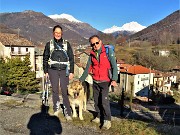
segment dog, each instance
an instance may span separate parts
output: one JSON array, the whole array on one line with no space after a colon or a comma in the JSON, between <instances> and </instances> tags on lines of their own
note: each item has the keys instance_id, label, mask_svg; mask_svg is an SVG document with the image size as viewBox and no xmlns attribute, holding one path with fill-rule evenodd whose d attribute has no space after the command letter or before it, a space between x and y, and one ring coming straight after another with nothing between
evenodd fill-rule
<instances>
[{"instance_id":1,"label":"dog","mask_svg":"<svg viewBox=\"0 0 180 135\"><path fill-rule=\"evenodd\" d=\"M78 81L72 81L68 86L68 95L70 103L70 105L72 109L72 117L77 117L77 115L76 108L74 107L78 106L79 110L79 116L80 120L84 120L82 113L83 110L86 111L86 106L87 100L86 91L84 89L84 85L83 87L82 82Z\"/></svg>"}]
</instances>

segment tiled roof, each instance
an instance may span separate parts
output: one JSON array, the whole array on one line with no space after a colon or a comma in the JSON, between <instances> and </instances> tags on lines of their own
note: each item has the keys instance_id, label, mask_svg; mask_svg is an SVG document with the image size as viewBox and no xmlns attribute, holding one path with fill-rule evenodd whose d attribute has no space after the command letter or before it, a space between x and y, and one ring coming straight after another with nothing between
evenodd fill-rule
<instances>
[{"instance_id":1,"label":"tiled roof","mask_svg":"<svg viewBox=\"0 0 180 135\"><path fill-rule=\"evenodd\" d=\"M86 49L84 52L85 53L88 55L89 55L92 49L89 47L87 48Z\"/></svg>"},{"instance_id":2,"label":"tiled roof","mask_svg":"<svg viewBox=\"0 0 180 135\"><path fill-rule=\"evenodd\" d=\"M120 59L119 61L117 58L117 64L124 64L125 63L124 60Z\"/></svg>"},{"instance_id":3,"label":"tiled roof","mask_svg":"<svg viewBox=\"0 0 180 135\"><path fill-rule=\"evenodd\" d=\"M176 66L172 69L176 70L180 70L180 66Z\"/></svg>"},{"instance_id":4,"label":"tiled roof","mask_svg":"<svg viewBox=\"0 0 180 135\"><path fill-rule=\"evenodd\" d=\"M35 46L32 44L33 43L24 38L20 37L18 39L18 35L16 34L1 33L0 34L0 41L3 45L8 46Z\"/></svg>"},{"instance_id":5,"label":"tiled roof","mask_svg":"<svg viewBox=\"0 0 180 135\"><path fill-rule=\"evenodd\" d=\"M75 52L75 54L74 55L78 57L79 56L84 53L82 52Z\"/></svg>"},{"instance_id":6,"label":"tiled roof","mask_svg":"<svg viewBox=\"0 0 180 135\"><path fill-rule=\"evenodd\" d=\"M89 55L91 50L93 50L91 48L87 47L85 50L80 52L78 51L75 52L75 56L80 56L80 55L85 53L85 54Z\"/></svg>"},{"instance_id":7,"label":"tiled roof","mask_svg":"<svg viewBox=\"0 0 180 135\"><path fill-rule=\"evenodd\" d=\"M176 74L177 73L169 72L165 72L167 73L163 72L157 71L155 73L155 77L159 78L160 77L166 77L175 76Z\"/></svg>"},{"instance_id":8,"label":"tiled roof","mask_svg":"<svg viewBox=\"0 0 180 135\"><path fill-rule=\"evenodd\" d=\"M125 72L131 74L143 74L154 73L155 71L148 68L144 67L140 65L136 65L124 64L120 64L119 68L120 66L120 72Z\"/></svg>"}]
</instances>

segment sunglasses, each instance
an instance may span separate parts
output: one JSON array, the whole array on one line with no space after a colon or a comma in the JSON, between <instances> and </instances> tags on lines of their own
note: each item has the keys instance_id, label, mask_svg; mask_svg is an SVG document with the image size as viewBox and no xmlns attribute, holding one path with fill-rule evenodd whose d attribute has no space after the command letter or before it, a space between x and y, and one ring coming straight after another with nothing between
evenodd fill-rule
<instances>
[{"instance_id":1,"label":"sunglasses","mask_svg":"<svg viewBox=\"0 0 180 135\"><path fill-rule=\"evenodd\" d=\"M98 46L99 42L100 41L93 43L91 43L91 45L92 47L96 45L97 44Z\"/></svg>"},{"instance_id":2,"label":"sunglasses","mask_svg":"<svg viewBox=\"0 0 180 135\"><path fill-rule=\"evenodd\" d=\"M54 32L54 34L59 35L63 33L60 32Z\"/></svg>"}]
</instances>

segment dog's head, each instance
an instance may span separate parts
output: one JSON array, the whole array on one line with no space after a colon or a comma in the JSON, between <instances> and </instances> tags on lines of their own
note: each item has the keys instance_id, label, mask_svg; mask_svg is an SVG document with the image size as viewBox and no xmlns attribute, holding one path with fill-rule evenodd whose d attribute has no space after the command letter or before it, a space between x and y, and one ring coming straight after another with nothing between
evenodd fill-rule
<instances>
[{"instance_id":1,"label":"dog's head","mask_svg":"<svg viewBox=\"0 0 180 135\"><path fill-rule=\"evenodd\" d=\"M80 95L84 94L84 86L83 88L82 82L78 81L74 81L68 85L68 92L69 96L70 96L75 99L79 97Z\"/></svg>"}]
</instances>

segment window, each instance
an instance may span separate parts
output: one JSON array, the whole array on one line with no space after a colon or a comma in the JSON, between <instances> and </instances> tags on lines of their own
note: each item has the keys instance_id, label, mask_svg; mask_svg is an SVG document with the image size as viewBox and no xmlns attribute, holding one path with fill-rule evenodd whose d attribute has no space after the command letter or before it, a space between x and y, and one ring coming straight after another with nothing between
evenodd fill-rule
<instances>
[{"instance_id":1,"label":"window","mask_svg":"<svg viewBox=\"0 0 180 135\"><path fill-rule=\"evenodd\" d=\"M38 71L39 71L39 68L37 64L35 64L35 70Z\"/></svg>"},{"instance_id":2,"label":"window","mask_svg":"<svg viewBox=\"0 0 180 135\"><path fill-rule=\"evenodd\" d=\"M21 54L21 49L22 48L18 47L18 54Z\"/></svg>"},{"instance_id":3,"label":"window","mask_svg":"<svg viewBox=\"0 0 180 135\"><path fill-rule=\"evenodd\" d=\"M26 52L28 52L28 48L26 48Z\"/></svg>"},{"instance_id":4,"label":"window","mask_svg":"<svg viewBox=\"0 0 180 135\"><path fill-rule=\"evenodd\" d=\"M14 47L11 47L11 52L14 53Z\"/></svg>"}]
</instances>

